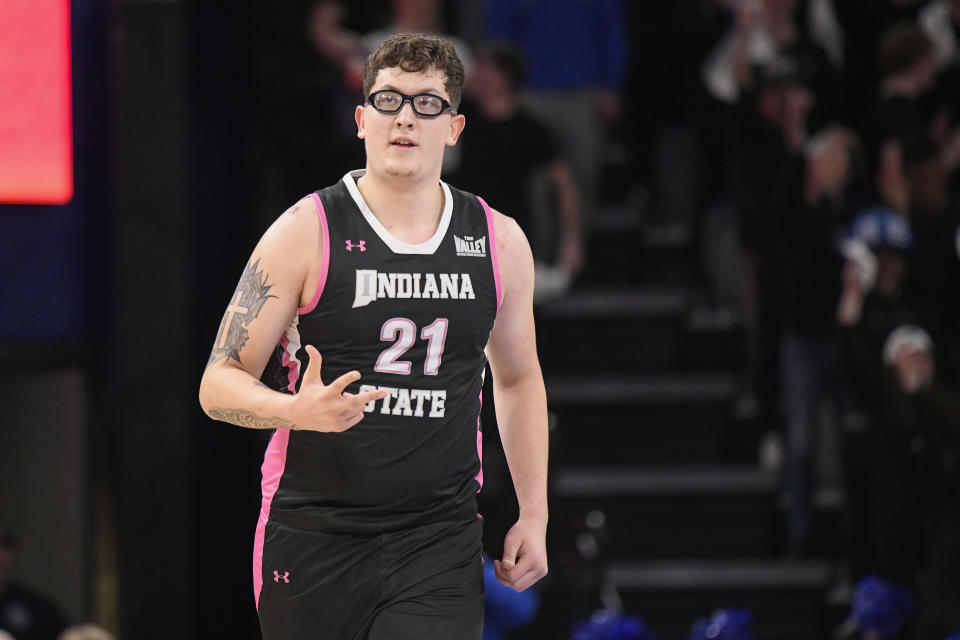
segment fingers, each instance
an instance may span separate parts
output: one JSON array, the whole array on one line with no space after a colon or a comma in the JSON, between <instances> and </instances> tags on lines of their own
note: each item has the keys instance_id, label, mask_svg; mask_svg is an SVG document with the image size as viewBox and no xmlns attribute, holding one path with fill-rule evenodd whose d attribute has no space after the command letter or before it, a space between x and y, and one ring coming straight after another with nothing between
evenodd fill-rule
<instances>
[{"instance_id":1,"label":"fingers","mask_svg":"<svg viewBox=\"0 0 960 640\"><path fill-rule=\"evenodd\" d=\"M321 377L321 371L322 357L318 350L311 345L306 345L305 349L309 357L309 361L303 375L303 384L323 384ZM337 378L329 387L339 395L342 395L348 386L357 380L359 380L361 376L358 371L351 371Z\"/></svg>"},{"instance_id":2,"label":"fingers","mask_svg":"<svg viewBox=\"0 0 960 640\"><path fill-rule=\"evenodd\" d=\"M510 573L514 588L518 591L522 591L531 586L542 578L546 573L546 569L529 555L521 555L515 567Z\"/></svg>"},{"instance_id":3,"label":"fingers","mask_svg":"<svg viewBox=\"0 0 960 640\"><path fill-rule=\"evenodd\" d=\"M311 345L307 345L305 349L309 357L309 360L303 374L303 385L310 384L322 384L321 373L321 368L322 358L318 350Z\"/></svg>"},{"instance_id":4,"label":"fingers","mask_svg":"<svg viewBox=\"0 0 960 640\"><path fill-rule=\"evenodd\" d=\"M503 567L501 561L494 559L494 571L497 578L500 582L506 586L512 586L509 575Z\"/></svg>"},{"instance_id":5,"label":"fingers","mask_svg":"<svg viewBox=\"0 0 960 640\"><path fill-rule=\"evenodd\" d=\"M518 585L520 580L529 572L529 565L521 559L515 564L508 567L505 562L495 560L495 572L503 583L517 590L521 590Z\"/></svg>"},{"instance_id":6,"label":"fingers","mask_svg":"<svg viewBox=\"0 0 960 640\"><path fill-rule=\"evenodd\" d=\"M519 536L508 534L505 540L504 545L502 561L503 566L509 570L515 566L517 559L517 555L520 549L521 541Z\"/></svg>"},{"instance_id":7,"label":"fingers","mask_svg":"<svg viewBox=\"0 0 960 640\"><path fill-rule=\"evenodd\" d=\"M320 373L322 358L318 350L311 345L306 345L305 349L309 357L303 376L303 385L318 385L326 388L321 388L318 393L317 399L323 398L324 403L330 416L333 420L332 430L347 430L363 419L365 408L371 403L386 397L389 393L384 390L374 390L356 394L346 391L347 387L359 380L361 376L360 371L351 371L340 376L328 386L323 385Z\"/></svg>"},{"instance_id":8,"label":"fingers","mask_svg":"<svg viewBox=\"0 0 960 640\"><path fill-rule=\"evenodd\" d=\"M521 555L515 566L509 570L500 560L494 560L494 569L499 581L505 585L519 592L528 588L537 582L547 574L546 562L538 562L529 555Z\"/></svg>"},{"instance_id":9,"label":"fingers","mask_svg":"<svg viewBox=\"0 0 960 640\"><path fill-rule=\"evenodd\" d=\"M338 395L342 395L350 384L360 379L361 375L358 371L351 371L341 376L331 383L330 388Z\"/></svg>"},{"instance_id":10,"label":"fingers","mask_svg":"<svg viewBox=\"0 0 960 640\"><path fill-rule=\"evenodd\" d=\"M373 401L384 398L388 392L381 390L377 390L358 394L353 394L346 391L342 393L342 398L346 403L345 407L341 414L344 416L340 423L341 431L345 431L360 422L365 417L365 410L367 403Z\"/></svg>"},{"instance_id":11,"label":"fingers","mask_svg":"<svg viewBox=\"0 0 960 640\"><path fill-rule=\"evenodd\" d=\"M546 572L538 573L530 572L521 579L515 582L513 587L516 591L521 592L527 589L535 584L544 576Z\"/></svg>"},{"instance_id":12,"label":"fingers","mask_svg":"<svg viewBox=\"0 0 960 640\"><path fill-rule=\"evenodd\" d=\"M375 390L362 393L355 396L351 395L347 396L360 406L364 406L370 402L382 399L387 396L387 391L383 390Z\"/></svg>"},{"instance_id":13,"label":"fingers","mask_svg":"<svg viewBox=\"0 0 960 640\"><path fill-rule=\"evenodd\" d=\"M502 560L494 560L494 566L495 572L500 582L518 591L522 591L540 580L547 572L546 551L545 546L540 534L525 529L522 523L518 522L508 533L504 541L504 548Z\"/></svg>"}]
</instances>

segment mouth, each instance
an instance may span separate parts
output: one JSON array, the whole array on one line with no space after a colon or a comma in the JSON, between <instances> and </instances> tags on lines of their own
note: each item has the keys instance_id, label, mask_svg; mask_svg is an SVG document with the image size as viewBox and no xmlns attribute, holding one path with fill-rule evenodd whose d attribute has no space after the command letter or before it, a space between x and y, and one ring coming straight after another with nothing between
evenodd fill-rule
<instances>
[{"instance_id":1,"label":"mouth","mask_svg":"<svg viewBox=\"0 0 960 640\"><path fill-rule=\"evenodd\" d=\"M405 149L410 149L414 148L418 145L411 140L402 138L400 139L392 140L390 144L392 148Z\"/></svg>"}]
</instances>

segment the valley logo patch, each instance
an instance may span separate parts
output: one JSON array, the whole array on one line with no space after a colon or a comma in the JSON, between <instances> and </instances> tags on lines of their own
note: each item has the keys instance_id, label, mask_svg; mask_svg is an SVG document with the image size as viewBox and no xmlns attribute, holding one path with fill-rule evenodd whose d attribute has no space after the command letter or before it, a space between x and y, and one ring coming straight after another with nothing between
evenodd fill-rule
<instances>
[{"instance_id":1,"label":"the valley logo patch","mask_svg":"<svg viewBox=\"0 0 960 640\"><path fill-rule=\"evenodd\" d=\"M475 240L473 236L466 236L462 238L458 236L454 235L456 250L458 256L486 257L486 235Z\"/></svg>"}]
</instances>

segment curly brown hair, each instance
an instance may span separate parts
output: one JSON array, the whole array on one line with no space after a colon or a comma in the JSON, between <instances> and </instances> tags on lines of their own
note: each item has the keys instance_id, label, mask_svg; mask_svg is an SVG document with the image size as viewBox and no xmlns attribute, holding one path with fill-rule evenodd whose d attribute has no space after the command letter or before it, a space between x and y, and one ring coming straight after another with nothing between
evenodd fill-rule
<instances>
[{"instance_id":1,"label":"curly brown hair","mask_svg":"<svg viewBox=\"0 0 960 640\"><path fill-rule=\"evenodd\" d=\"M464 70L463 65L452 45L442 38L420 34L397 34L384 39L369 56L366 62L363 81L363 91L365 99L369 94L380 69L397 67L406 72L419 73L428 71L432 68L443 74L445 88L448 94L450 103L455 107L459 107L464 83Z\"/></svg>"}]
</instances>

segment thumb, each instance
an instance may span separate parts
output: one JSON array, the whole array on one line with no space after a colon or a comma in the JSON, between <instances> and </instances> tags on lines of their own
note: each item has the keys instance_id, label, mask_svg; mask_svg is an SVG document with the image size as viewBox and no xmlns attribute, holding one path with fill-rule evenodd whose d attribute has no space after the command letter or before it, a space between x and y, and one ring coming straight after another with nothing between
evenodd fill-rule
<instances>
[{"instance_id":1,"label":"thumb","mask_svg":"<svg viewBox=\"0 0 960 640\"><path fill-rule=\"evenodd\" d=\"M317 349L311 345L307 345L305 349L309 357L306 369L304 371L303 380L302 384L322 384L321 373L321 369L322 359L321 355Z\"/></svg>"},{"instance_id":2,"label":"thumb","mask_svg":"<svg viewBox=\"0 0 960 640\"><path fill-rule=\"evenodd\" d=\"M521 545L519 536L515 535L511 532L506 537L504 545L502 563L507 570L512 569L516 563L517 555Z\"/></svg>"}]
</instances>

